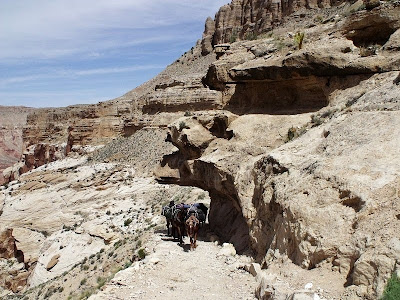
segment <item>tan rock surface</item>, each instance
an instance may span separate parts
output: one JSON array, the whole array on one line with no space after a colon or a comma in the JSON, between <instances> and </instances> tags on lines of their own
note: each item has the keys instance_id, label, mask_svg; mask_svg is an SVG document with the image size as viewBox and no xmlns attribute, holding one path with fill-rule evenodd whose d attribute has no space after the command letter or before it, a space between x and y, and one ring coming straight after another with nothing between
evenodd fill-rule
<instances>
[{"instance_id":1,"label":"tan rock surface","mask_svg":"<svg viewBox=\"0 0 400 300\"><path fill-rule=\"evenodd\" d=\"M35 109L23 107L8 107L0 105L0 184L3 184L4 180L2 174L4 169L8 168L18 161L21 157L23 149L22 133L23 127L26 123L26 118L29 113Z\"/></svg>"},{"instance_id":2,"label":"tan rock surface","mask_svg":"<svg viewBox=\"0 0 400 300\"><path fill-rule=\"evenodd\" d=\"M327 299L375 299L380 296L391 273L399 269L399 165L399 58L398 47L399 9L394 2L383 2L374 8L363 9L362 3L304 2L290 1L286 3L236 0L221 8L214 22L208 18L203 39L157 77L116 100L95 105L42 111L32 116L32 127L26 129L27 160L10 172L15 177L28 170L26 163L37 168L0 191L1 224L12 228L27 261L37 262L29 281L33 286L52 278L45 286L34 288L29 297L55 297L55 289L62 285L77 297L98 289L94 273L99 275L94 258L107 261L102 276L113 276L111 261L124 265L123 249L132 257L134 252L126 244L140 247L138 232L148 232L149 227L162 221L154 215L156 203L148 199L199 199L200 193L175 186L163 189L150 178L137 176L142 173L149 175L156 164L155 155L165 156L156 173L159 182L196 186L208 191L212 200L209 215L210 226L223 242L233 243L236 252L252 254L263 270L256 270L257 296L278 299L321 296ZM127 277L133 274L147 278L154 275L152 265L161 266L163 259L155 255L143 269L123 271L121 278L106 287L102 297L134 290L134 296L152 295L151 282L140 289L129 285L143 283ZM160 130L154 137L141 131L141 138L122 139L149 125ZM168 148L156 141L167 124L171 133L166 138L174 145ZM110 143L90 155L92 163L78 157L102 143ZM216 43L229 42L235 32L237 40L204 57ZM64 147L69 153L68 159L38 167L55 159ZM48 272L45 267L51 258L60 252L59 262ZM42 235L36 242L40 252L26 244L36 237L26 230ZM297 32L305 32L301 50L294 38ZM73 263L64 259L74 249L84 254L75 254ZM248 269L252 260L232 266ZM141 151L130 151L137 141ZM13 274L25 273L23 269L14 268ZM189 257L182 266L192 267ZM41 164L33 165L36 154ZM120 290L115 286L120 284L129 284ZM155 252L166 246L161 242ZM61 275L70 267L70 275ZM161 277L156 286L164 286ZM72 248L65 247L64 241L68 241ZM213 232L212 240L219 239Z\"/></svg>"},{"instance_id":3,"label":"tan rock surface","mask_svg":"<svg viewBox=\"0 0 400 300\"><path fill-rule=\"evenodd\" d=\"M198 247L193 251L186 251L171 241L164 241L165 237L155 235L151 240L148 246L151 253L145 260L134 264L129 268L118 273L111 283L105 286L104 290L90 297L91 300L117 298L164 299L183 299L187 298L208 299L255 299L254 295L255 281L250 274L243 270L234 268L234 264L242 258L232 255L218 255L223 248L210 242L198 241Z\"/></svg>"}]
</instances>

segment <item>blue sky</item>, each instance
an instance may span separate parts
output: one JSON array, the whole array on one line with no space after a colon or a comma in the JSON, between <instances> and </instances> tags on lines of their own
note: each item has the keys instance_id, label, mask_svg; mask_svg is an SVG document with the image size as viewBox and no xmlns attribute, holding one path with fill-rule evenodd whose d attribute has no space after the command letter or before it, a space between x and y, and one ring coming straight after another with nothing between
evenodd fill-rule
<instances>
[{"instance_id":1,"label":"blue sky","mask_svg":"<svg viewBox=\"0 0 400 300\"><path fill-rule=\"evenodd\" d=\"M21 105L35 107L56 107L82 103L94 103L111 99L120 96L156 75L194 45L203 32L205 19L209 16L214 16L220 6L231 0L44 0L0 0L0 105Z\"/></svg>"}]
</instances>

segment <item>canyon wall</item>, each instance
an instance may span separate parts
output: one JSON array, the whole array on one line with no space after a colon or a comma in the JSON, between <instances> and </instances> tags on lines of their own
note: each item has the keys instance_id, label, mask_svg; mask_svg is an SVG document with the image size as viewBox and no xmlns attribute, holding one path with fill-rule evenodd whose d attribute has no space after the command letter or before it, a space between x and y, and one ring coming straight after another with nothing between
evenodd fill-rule
<instances>
[{"instance_id":1,"label":"canyon wall","mask_svg":"<svg viewBox=\"0 0 400 300\"><path fill-rule=\"evenodd\" d=\"M22 140L22 158L20 162L4 171L4 179L8 182L18 178L21 174L45 164L65 157L70 153L83 153L93 150L93 146L103 145L118 137L127 137L144 127L165 127L175 119L187 112L202 109L214 109L221 106L221 93L204 87L201 80L206 73L209 65L216 59L213 53L206 56L201 56L200 45L197 45L168 67L156 77L124 95L116 99L92 105L78 105L61 108L46 108L38 109L28 115L23 131Z\"/></svg>"},{"instance_id":2,"label":"canyon wall","mask_svg":"<svg viewBox=\"0 0 400 300\"><path fill-rule=\"evenodd\" d=\"M199 187L209 192L211 203L209 218L210 226L222 240L232 242L238 251L253 255L266 272L284 263L303 270L317 281L322 280L320 274L329 273L340 288L331 292L338 299L375 299L380 296L391 273L400 269L400 208L398 204L400 181L399 157L400 65L400 7L395 3L377 1L373 4L326 1L234 1L217 12L215 20L207 19L203 39L151 81L115 100L94 105L39 110L29 115L23 138L25 147L24 160L9 172L9 180L17 178L20 173L73 153L85 154L87 147L105 144L117 137L133 135L140 128L169 127L166 139L175 145L154 172L158 182ZM273 281L261 280L258 297L268 299L285 298ZM301 44L296 37L297 32L304 34ZM213 48L218 44L227 42L231 44Z\"/></svg>"},{"instance_id":3,"label":"canyon wall","mask_svg":"<svg viewBox=\"0 0 400 300\"><path fill-rule=\"evenodd\" d=\"M23 148L23 128L26 123L27 115L35 109L23 107L12 107L0 106L0 185L4 183L4 179L2 175L3 170L11 166L17 162L21 159Z\"/></svg>"},{"instance_id":4,"label":"canyon wall","mask_svg":"<svg viewBox=\"0 0 400 300\"><path fill-rule=\"evenodd\" d=\"M304 18L306 10L312 9L327 8L334 7L346 2L345 0L340 1L330 0L291 0L287 1L273 0L263 1L265 0L235 0L228 4L222 6L216 15L214 20L210 18L206 21L205 29L202 40L202 53L205 54L212 52L213 46L223 43L231 43L240 40L254 39L263 33L271 31L284 22L285 17L295 13L297 18Z\"/></svg>"},{"instance_id":5,"label":"canyon wall","mask_svg":"<svg viewBox=\"0 0 400 300\"><path fill-rule=\"evenodd\" d=\"M248 245L266 272L275 265L288 261L307 270L336 272L337 280L347 291L356 290L357 297L373 299L382 294L386 281L399 266L400 251L398 195L400 169L391 162L400 161L396 145L399 141L400 78L399 33L400 9L389 4L369 10L361 9L355 13L343 6L342 15L334 13L317 25L314 19L299 19L294 17L275 31L274 36L230 44L209 69L203 81L207 86L222 93L225 112L204 115L200 113L180 119L171 124L168 138L179 150L166 156L156 173L159 181L198 186L209 191L212 200L209 219L211 227L226 241L232 242L239 251L245 251ZM307 39L301 49L293 40L294 32L301 27ZM277 287L265 280L262 290L275 300ZM339 299L347 299L345 294L340 294ZM208 19L206 27L213 27Z\"/></svg>"}]
</instances>

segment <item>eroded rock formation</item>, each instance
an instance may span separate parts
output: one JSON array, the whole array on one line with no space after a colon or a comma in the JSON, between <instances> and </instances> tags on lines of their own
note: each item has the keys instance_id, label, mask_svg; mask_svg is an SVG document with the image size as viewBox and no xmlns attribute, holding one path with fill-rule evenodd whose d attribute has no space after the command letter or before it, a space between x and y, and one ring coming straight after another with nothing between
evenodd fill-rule
<instances>
[{"instance_id":1,"label":"eroded rock formation","mask_svg":"<svg viewBox=\"0 0 400 300\"><path fill-rule=\"evenodd\" d=\"M160 181L199 186L209 191L212 198L210 217L210 226L240 250L249 244L264 268L269 268L278 260L287 260L308 270L318 268L337 272L337 277L344 287L358 287L358 295L373 298L382 293L386 280L398 266L399 252L397 192L400 172L390 162L400 161L395 144L399 143L398 111L400 107L398 86L399 56L393 44L399 30L399 8L388 5L370 11L362 10L350 18L340 18L323 26L309 26L305 33L309 38L303 49L298 49L291 39L291 34L298 25L288 24L282 38L273 37L258 41L236 42L209 69L203 81L211 88L222 92L224 108L231 112L225 116L225 129L233 134L230 139L214 136L208 124L200 114L171 124L169 140L180 150L165 157L158 174ZM277 40L285 45L278 51ZM214 120L221 118L215 113ZM372 47L375 51L366 53ZM383 35L375 34L381 30Z\"/></svg>"},{"instance_id":2,"label":"eroded rock formation","mask_svg":"<svg viewBox=\"0 0 400 300\"><path fill-rule=\"evenodd\" d=\"M23 107L10 107L0 106L0 184L3 184L4 180L3 175L3 170L11 166L20 160L22 155L23 147L22 134L23 128L26 123L26 116L34 109Z\"/></svg>"},{"instance_id":3,"label":"eroded rock formation","mask_svg":"<svg viewBox=\"0 0 400 300\"><path fill-rule=\"evenodd\" d=\"M203 54L209 54L212 50L213 46L223 43L231 43L237 40L243 40L256 39L258 35L272 30L284 22L286 17L295 12L297 18L303 18L307 15L306 9L317 9L334 7L346 2L346 1L313 0L309 1L289 0L290 1L256 0L235 0L228 4L222 6L216 15L213 21L210 17L206 22L202 42L202 48Z\"/></svg>"},{"instance_id":4,"label":"eroded rock formation","mask_svg":"<svg viewBox=\"0 0 400 300\"><path fill-rule=\"evenodd\" d=\"M301 276L311 276L317 285L327 273L334 283L327 295L342 299L379 297L390 274L400 268L399 185L400 104L399 89L400 68L399 7L396 3L368 4L365 10L360 1L354 3L327 1L297 1L281 2L236 0L220 9L215 20L207 19L203 39L156 78L116 100L95 105L41 110L28 117L28 126L24 132L25 160L11 174L10 181L21 173L74 152L84 154L86 146L105 144L115 137L129 136L145 126L149 129L169 126L167 140L173 144L172 151L165 155L155 174L159 182L199 187L208 191L212 200L209 217L210 226L222 240L232 242L238 251L252 254L261 266L258 297L285 297L293 293L290 270ZM57 202L58 185L74 175L69 173L56 178L42 170L37 170L38 178L26 177L16 193L7 188L8 195L0 196L1 209L7 204L7 219L14 209L10 202L30 203L23 191L39 190L42 196L48 186ZM114 167L99 182L88 173L63 192L74 193L74 201L87 194L84 189L97 193L104 189L117 193L112 185L127 179ZM26 243L20 246L31 260L40 264L31 278L33 286L48 276L46 266L60 272L66 264L63 258L50 260L58 255L58 236L55 229L51 240L53 246L42 260ZM82 230L105 240L111 239L104 230L83 222ZM104 148L112 157L106 156L109 161L125 160L124 155L110 148ZM57 210L58 228L72 217ZM301 45L295 38L297 31L305 34ZM223 42L233 42L218 48L218 56L213 46ZM19 221L10 220L10 224L22 230ZM49 230L46 224L39 223L39 230ZM260 35L273 28L269 35Z\"/></svg>"}]
</instances>

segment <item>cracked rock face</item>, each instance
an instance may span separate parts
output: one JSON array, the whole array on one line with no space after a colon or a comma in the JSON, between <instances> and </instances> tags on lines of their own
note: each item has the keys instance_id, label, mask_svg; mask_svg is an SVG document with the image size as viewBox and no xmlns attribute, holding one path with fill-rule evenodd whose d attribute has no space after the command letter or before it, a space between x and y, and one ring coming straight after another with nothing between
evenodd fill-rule
<instances>
[{"instance_id":1,"label":"cracked rock face","mask_svg":"<svg viewBox=\"0 0 400 300\"><path fill-rule=\"evenodd\" d=\"M398 52L394 51L399 28L397 8L380 7L372 11L358 11L354 18L338 19L336 23L306 29L304 34L310 38L301 50L289 45L279 51L273 48L276 38L263 40L272 51L261 54L260 41L236 42L212 64L203 80L209 87L222 92L224 108L237 116L225 125L232 138L212 137L205 127L198 131L197 117L186 121L188 127L180 128L176 122L171 126L169 139L180 150L164 158L162 175L158 179L186 185L195 185L209 191L211 198L210 223L220 235L243 251L248 245L264 268L273 267L277 260L287 260L304 269L336 272L337 280L348 290L372 299L383 292L385 283L395 269L400 253L394 245L398 229L398 210L399 170L392 163L400 160L398 155L399 133L398 115L399 107L398 73L400 69ZM234 0L230 6L221 9L225 13L242 2ZM371 45L378 45L376 53L364 54ZM381 40L377 40L373 30L382 30ZM351 297L342 290L340 297ZM266 120L274 124L266 128ZM371 22L373 27L364 30Z\"/></svg>"},{"instance_id":2,"label":"cracked rock face","mask_svg":"<svg viewBox=\"0 0 400 300\"><path fill-rule=\"evenodd\" d=\"M26 124L26 119L28 114L35 109L23 107L10 107L0 106L0 184L3 184L4 180L2 174L5 169L11 166L17 162L21 157L23 149L22 133L24 125Z\"/></svg>"}]
</instances>

